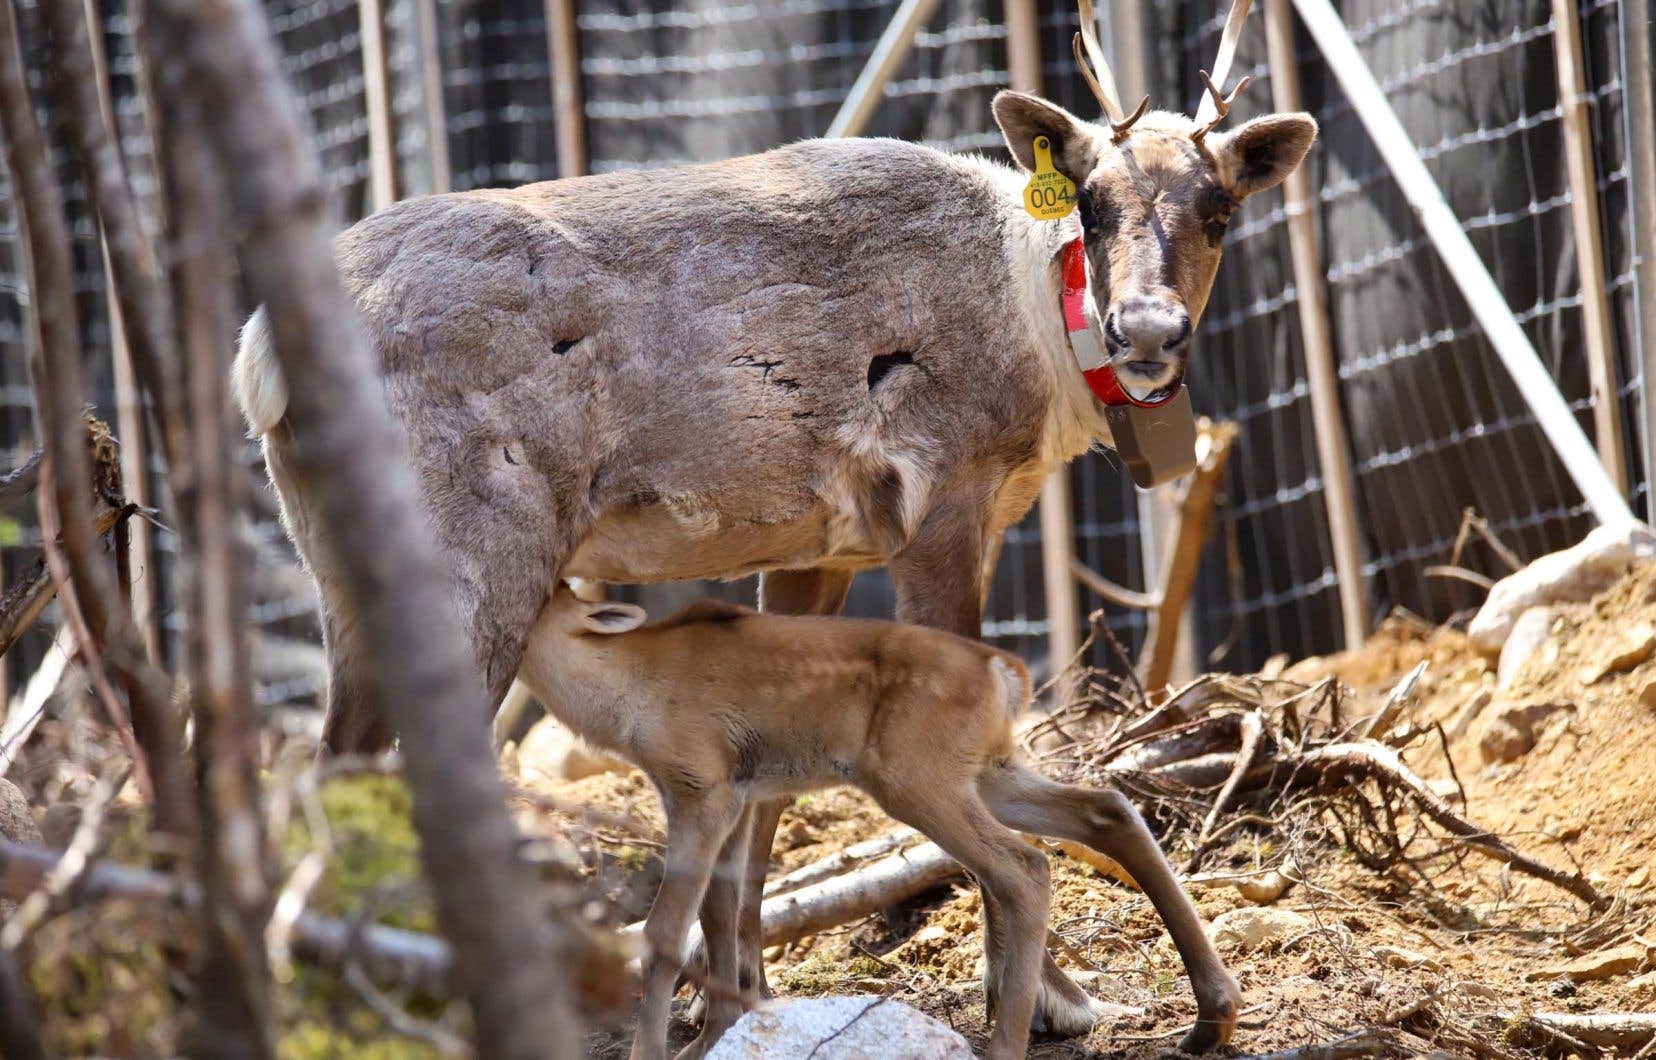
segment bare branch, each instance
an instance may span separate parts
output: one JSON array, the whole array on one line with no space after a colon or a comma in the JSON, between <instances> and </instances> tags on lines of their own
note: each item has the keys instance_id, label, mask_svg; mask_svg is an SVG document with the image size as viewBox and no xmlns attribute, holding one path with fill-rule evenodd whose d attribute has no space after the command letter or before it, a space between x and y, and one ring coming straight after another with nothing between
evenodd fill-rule
<instances>
[{"instance_id":1,"label":"bare branch","mask_svg":"<svg viewBox=\"0 0 1656 1060\"><path fill-rule=\"evenodd\" d=\"M64 127L71 137L87 182L90 199L102 226L116 298L136 373L149 402L169 465L176 468L183 464L183 418L180 408L177 374L180 362L164 273L140 223L138 210L99 89L83 3L79 0L45 0L42 7L51 38L55 92L65 112Z\"/></svg>"},{"instance_id":2,"label":"bare branch","mask_svg":"<svg viewBox=\"0 0 1656 1060\"><path fill-rule=\"evenodd\" d=\"M138 632L121 609L110 605L119 596L98 544L83 486L93 478L82 432L83 387L68 235L60 195L24 80L15 13L9 3L0 9L0 126L4 127L6 160L13 175L18 211L25 221L32 306L40 334L29 363L42 431L44 458L43 474L62 527L63 553L89 628L128 690L132 714L154 724L140 736L145 756L138 769L152 781L158 819L171 824L185 819L187 801L178 762L177 726L171 725L170 682L149 663Z\"/></svg>"},{"instance_id":3,"label":"bare branch","mask_svg":"<svg viewBox=\"0 0 1656 1060\"><path fill-rule=\"evenodd\" d=\"M236 177L230 189L242 242L242 268L254 297L265 304L290 397L284 430L292 432L295 477L338 552L334 558L364 638L363 660L401 737L425 866L433 882L440 922L455 945L459 978L472 1007L481 1053L500 1058L575 1056L581 1051L571 979L581 966L589 944L573 923L548 924L526 869L514 856L517 841L485 726L489 712L454 617L449 572L438 556L419 508L413 476L403 461L387 457L407 447L389 415L360 323L338 280L316 159L306 141L261 13L250 0L159 0L151 11L162 24L150 28L182 66L184 77L159 89L198 100L219 166Z\"/></svg>"}]
</instances>

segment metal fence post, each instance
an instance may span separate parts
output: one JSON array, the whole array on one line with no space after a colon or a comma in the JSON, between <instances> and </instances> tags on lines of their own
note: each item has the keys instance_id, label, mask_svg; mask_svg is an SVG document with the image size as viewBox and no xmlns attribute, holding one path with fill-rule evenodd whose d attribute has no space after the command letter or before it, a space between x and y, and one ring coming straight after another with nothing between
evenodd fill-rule
<instances>
[{"instance_id":1,"label":"metal fence post","mask_svg":"<svg viewBox=\"0 0 1656 1060\"><path fill-rule=\"evenodd\" d=\"M1327 309L1319 236L1316 229L1315 204L1306 167L1302 163L1282 184L1314 429L1340 600L1345 648L1355 648L1364 642L1368 629L1369 607L1357 519L1354 481L1347 434L1339 402L1337 369ZM1266 0L1266 35L1274 109L1289 113L1303 109L1293 44L1292 15L1289 0Z\"/></svg>"}]
</instances>

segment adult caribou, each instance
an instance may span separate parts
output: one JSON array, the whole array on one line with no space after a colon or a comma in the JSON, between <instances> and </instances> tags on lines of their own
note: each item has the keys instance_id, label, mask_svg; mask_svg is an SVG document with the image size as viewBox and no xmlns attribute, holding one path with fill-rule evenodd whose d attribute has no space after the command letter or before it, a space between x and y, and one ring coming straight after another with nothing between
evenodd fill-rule
<instances>
[{"instance_id":1,"label":"adult caribou","mask_svg":"<svg viewBox=\"0 0 1656 1060\"><path fill-rule=\"evenodd\" d=\"M1177 386L1220 259L1224 226L1241 199L1277 184L1302 160L1317 132L1308 114L1274 114L1219 133L1229 102L1213 83L1198 117L1120 107L1084 1L1076 52L1109 121L1095 125L1035 96L1003 91L992 107L1013 158L1027 172L1044 137L1056 169L1076 185L1076 213L1060 221L1034 221L1022 204L1023 174L1003 165L888 139L806 141L762 154L703 165L597 176L406 200L363 220L338 238L337 263L372 336L389 406L406 430L412 460L435 534L453 561L453 594L490 694L497 702L525 661L526 638L561 576L622 583L760 575L761 608L781 612L837 612L856 570L889 566L902 620L977 636L986 544L1028 511L1048 473L1110 435L1103 406L1083 378L1060 309L1064 248L1079 237L1091 275L1086 317L1126 394L1143 399ZM329 670L325 743L334 752L376 750L393 739L356 657L359 631L292 458L305 441L284 417L286 394L262 310L244 328L234 374L238 401L263 449L288 531L318 585ZM762 987L758 903L780 805L771 805L735 834L748 846L740 912L744 988ZM1097 1006L1047 958L1034 1024L1067 1035L1091 1028ZM1236 1002L1221 984L1195 982L1200 1021L1188 1044L1205 1047L1228 1037ZM1222 83L1248 3L1235 0L1215 72ZM986 902L987 931L999 938L995 906Z\"/></svg>"}]
</instances>

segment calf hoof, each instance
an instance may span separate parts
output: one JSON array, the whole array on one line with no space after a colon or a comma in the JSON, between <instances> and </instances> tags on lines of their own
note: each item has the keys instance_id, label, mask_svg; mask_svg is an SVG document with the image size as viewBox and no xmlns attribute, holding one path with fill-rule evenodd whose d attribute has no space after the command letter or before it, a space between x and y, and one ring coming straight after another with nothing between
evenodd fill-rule
<instances>
[{"instance_id":1,"label":"calf hoof","mask_svg":"<svg viewBox=\"0 0 1656 1060\"><path fill-rule=\"evenodd\" d=\"M1241 1009L1241 992L1234 979L1227 975L1224 983L1210 993L1207 999L1198 1003L1198 1018L1196 1024L1179 1044L1180 1050L1187 1053L1203 1053L1228 1043L1233 1035Z\"/></svg>"},{"instance_id":2,"label":"calf hoof","mask_svg":"<svg viewBox=\"0 0 1656 1060\"><path fill-rule=\"evenodd\" d=\"M1062 976L1060 982L1044 978L1040 986L1031 1023L1031 1030L1065 1037L1080 1037L1089 1034L1110 1012L1109 1006L1087 995L1083 989L1067 976Z\"/></svg>"}]
</instances>

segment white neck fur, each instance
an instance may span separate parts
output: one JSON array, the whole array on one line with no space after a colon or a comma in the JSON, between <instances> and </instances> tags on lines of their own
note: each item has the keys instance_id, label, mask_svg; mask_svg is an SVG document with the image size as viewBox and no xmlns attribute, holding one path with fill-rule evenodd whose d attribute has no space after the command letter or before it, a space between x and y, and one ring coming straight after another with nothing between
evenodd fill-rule
<instances>
[{"instance_id":1,"label":"white neck fur","mask_svg":"<svg viewBox=\"0 0 1656 1060\"><path fill-rule=\"evenodd\" d=\"M1096 438L1110 444L1111 434L1101 409L1080 371L1065 332L1060 309L1062 266L1058 259L1063 246L1080 235L1079 220L1073 215L1058 221L1037 221L1022 206L1022 190L1028 176L1011 168L982 159L973 159L1000 192L1007 256L1015 297L1024 317L1023 323L1041 355L1054 395L1043 440L1043 462L1056 466L1082 454Z\"/></svg>"}]
</instances>

